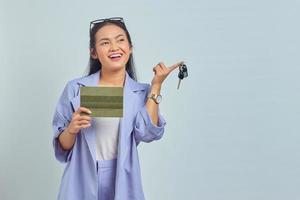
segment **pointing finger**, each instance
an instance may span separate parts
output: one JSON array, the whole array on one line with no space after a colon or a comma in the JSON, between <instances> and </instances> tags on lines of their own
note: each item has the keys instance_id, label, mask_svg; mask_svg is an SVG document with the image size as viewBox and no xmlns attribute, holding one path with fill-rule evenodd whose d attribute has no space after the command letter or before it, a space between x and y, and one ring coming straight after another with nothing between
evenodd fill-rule
<instances>
[{"instance_id":1,"label":"pointing finger","mask_svg":"<svg viewBox=\"0 0 300 200\"><path fill-rule=\"evenodd\" d=\"M170 69L168 70L172 71L180 66L184 63L184 61L180 61L182 62L179 62L175 64L174 64L168 68Z\"/></svg>"}]
</instances>

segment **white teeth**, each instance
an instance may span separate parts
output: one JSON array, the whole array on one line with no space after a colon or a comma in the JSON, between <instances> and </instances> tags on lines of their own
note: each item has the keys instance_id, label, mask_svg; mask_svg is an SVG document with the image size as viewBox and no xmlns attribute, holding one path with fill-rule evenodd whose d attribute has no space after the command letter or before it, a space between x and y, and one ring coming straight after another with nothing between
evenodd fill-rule
<instances>
[{"instance_id":1,"label":"white teeth","mask_svg":"<svg viewBox=\"0 0 300 200\"><path fill-rule=\"evenodd\" d=\"M114 54L108 57L111 57L109 58L121 57L121 54Z\"/></svg>"}]
</instances>

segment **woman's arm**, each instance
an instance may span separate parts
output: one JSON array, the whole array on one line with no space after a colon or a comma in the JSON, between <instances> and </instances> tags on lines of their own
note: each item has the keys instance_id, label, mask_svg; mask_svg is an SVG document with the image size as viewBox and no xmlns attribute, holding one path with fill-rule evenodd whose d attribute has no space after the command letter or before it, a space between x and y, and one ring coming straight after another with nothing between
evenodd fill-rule
<instances>
[{"instance_id":1,"label":"woman's arm","mask_svg":"<svg viewBox=\"0 0 300 200\"><path fill-rule=\"evenodd\" d=\"M146 101L146 103L137 114L135 122L134 133L137 145L140 141L149 142L155 140L159 140L163 135L164 131L164 127L166 124L166 122L162 115L160 115L159 110L159 106L153 100L148 98ZM163 63L160 63L152 70L156 73L151 83L151 86L148 86L147 93L146 95L151 94L160 94L161 87L162 83L171 71L180 66L183 62L180 62L168 68L163 65Z\"/></svg>"},{"instance_id":2,"label":"woman's arm","mask_svg":"<svg viewBox=\"0 0 300 200\"><path fill-rule=\"evenodd\" d=\"M80 129L90 127L91 125L91 116L80 115L80 113L84 112L90 114L91 114L91 111L88 109L84 107L79 107L77 111L72 114L72 119L70 123L66 129L60 134L58 139L61 146L63 150L71 150L74 144L76 139L76 135L79 133Z\"/></svg>"},{"instance_id":3,"label":"woman's arm","mask_svg":"<svg viewBox=\"0 0 300 200\"><path fill-rule=\"evenodd\" d=\"M151 118L152 123L156 125L158 125L158 108L159 104L157 104L151 99L149 97L146 103L146 107L149 114ZM150 94L160 94L161 86L162 85L152 85L151 87Z\"/></svg>"},{"instance_id":4,"label":"woman's arm","mask_svg":"<svg viewBox=\"0 0 300 200\"><path fill-rule=\"evenodd\" d=\"M79 119L74 120L75 115L72 107L70 101L71 98L73 98L74 91L74 87L71 80L66 85L62 93L56 106L52 121L53 137L52 141L54 150L54 153L57 160L63 163L68 162L71 158L72 154L73 146L75 142L74 138L66 134L75 134L80 130L77 130L83 127L83 126L87 126L87 121L91 121L85 117L75 117ZM78 125L78 120L85 120ZM69 125L73 123L75 125ZM83 112L87 111L82 110Z\"/></svg>"},{"instance_id":5,"label":"woman's arm","mask_svg":"<svg viewBox=\"0 0 300 200\"><path fill-rule=\"evenodd\" d=\"M76 139L76 135L74 134L69 133L68 128L66 129L60 134L58 140L59 138L59 142L63 150L68 151L66 150L71 150L74 144Z\"/></svg>"},{"instance_id":6,"label":"woman's arm","mask_svg":"<svg viewBox=\"0 0 300 200\"><path fill-rule=\"evenodd\" d=\"M177 68L183 64L183 62L179 62L175 64L170 67L166 67L161 61L160 63L156 65L153 69L153 70L155 74L153 79L151 83L151 87L150 94L160 94L161 87L163 82L166 78L173 70ZM148 99L146 103L146 107L148 112L151 117L153 124L157 125L158 123L158 104L155 103L152 99Z\"/></svg>"}]
</instances>

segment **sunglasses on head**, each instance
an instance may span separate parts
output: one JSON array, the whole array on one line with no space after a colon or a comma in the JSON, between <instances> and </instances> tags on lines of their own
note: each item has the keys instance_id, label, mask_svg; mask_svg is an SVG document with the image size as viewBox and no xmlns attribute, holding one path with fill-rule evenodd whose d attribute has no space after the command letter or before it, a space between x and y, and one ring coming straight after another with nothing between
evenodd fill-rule
<instances>
[{"instance_id":1,"label":"sunglasses on head","mask_svg":"<svg viewBox=\"0 0 300 200\"><path fill-rule=\"evenodd\" d=\"M90 34L91 32L91 31L95 25L105 22L110 22L114 21L123 23L125 25L124 21L122 17L112 17L110 18L98 19L90 22Z\"/></svg>"}]
</instances>

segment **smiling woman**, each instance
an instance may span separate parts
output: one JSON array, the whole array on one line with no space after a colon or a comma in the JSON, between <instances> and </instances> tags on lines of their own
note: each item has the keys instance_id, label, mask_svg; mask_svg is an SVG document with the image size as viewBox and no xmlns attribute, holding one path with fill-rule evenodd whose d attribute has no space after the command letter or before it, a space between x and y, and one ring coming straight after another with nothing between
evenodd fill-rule
<instances>
[{"instance_id":1,"label":"smiling woman","mask_svg":"<svg viewBox=\"0 0 300 200\"><path fill-rule=\"evenodd\" d=\"M143 193L137 147L140 142L149 142L160 139L164 132L165 120L159 112L158 105L161 99L160 91L163 81L174 69L180 66L182 62L167 67L161 62L152 69L155 73L151 84L137 83L134 71L132 51L132 44L130 36L122 18L110 18L91 22L90 37L90 50L89 75L69 81L62 93L56 108L53 120L53 128L54 132L53 141L55 156L60 162L67 163L61 183L58 199L65 200L81 200L85 199L92 200L141 200L145 199ZM88 108L80 107L80 98L79 91L81 86L95 86L124 87L124 113L122 118L94 118L83 113L92 114Z\"/></svg>"}]
</instances>

